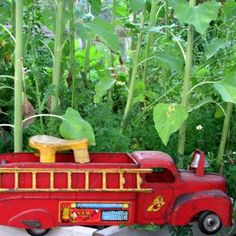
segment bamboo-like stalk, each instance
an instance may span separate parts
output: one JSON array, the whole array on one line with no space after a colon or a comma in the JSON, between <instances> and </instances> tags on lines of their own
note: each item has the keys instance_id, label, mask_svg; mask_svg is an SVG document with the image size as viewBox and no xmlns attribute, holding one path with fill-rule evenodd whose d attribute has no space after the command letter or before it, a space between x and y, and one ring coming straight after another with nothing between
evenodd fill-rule
<instances>
[{"instance_id":1,"label":"bamboo-like stalk","mask_svg":"<svg viewBox=\"0 0 236 236\"><path fill-rule=\"evenodd\" d=\"M16 18L15 20L16 13L15 15L16 9L16 5L15 0L12 0L11 15L11 20L12 34L15 35L15 24Z\"/></svg>"},{"instance_id":2,"label":"bamboo-like stalk","mask_svg":"<svg viewBox=\"0 0 236 236\"><path fill-rule=\"evenodd\" d=\"M152 0L152 4L151 8L150 19L149 25L150 27L154 27L156 23L156 16L158 8L159 1L153 0ZM153 44L154 32L148 32L147 37L147 42L145 52L145 56L144 60L148 58L150 53L151 45ZM149 60L146 60L144 64L143 77L144 82L147 78L147 74L149 62Z\"/></svg>"},{"instance_id":3,"label":"bamboo-like stalk","mask_svg":"<svg viewBox=\"0 0 236 236\"><path fill-rule=\"evenodd\" d=\"M16 3L16 33L15 54L15 65L14 94L14 151L17 152L21 152L22 150L23 131L22 118L22 88L23 66L23 9L24 1L22 0L17 0Z\"/></svg>"},{"instance_id":4,"label":"bamboo-like stalk","mask_svg":"<svg viewBox=\"0 0 236 236\"><path fill-rule=\"evenodd\" d=\"M184 79L182 97L182 105L187 109L189 101L189 97L188 95L190 88L190 84L193 60L193 39L194 29L192 25L188 25L187 43L186 62L184 72ZM180 155L184 155L186 136L186 131L187 125L186 121L185 121L179 131L178 146L178 152ZM190 4L191 6L195 6L196 4L196 0L190 0ZM179 163L179 167L182 168L183 166L183 159L181 158Z\"/></svg>"},{"instance_id":5,"label":"bamboo-like stalk","mask_svg":"<svg viewBox=\"0 0 236 236\"><path fill-rule=\"evenodd\" d=\"M223 157L225 150L225 148L228 136L230 126L230 122L232 115L233 108L233 104L232 103L228 103L227 105L225 118L224 121L222 130L222 134L220 143L218 151L217 160L217 162L223 166Z\"/></svg>"},{"instance_id":6,"label":"bamboo-like stalk","mask_svg":"<svg viewBox=\"0 0 236 236\"><path fill-rule=\"evenodd\" d=\"M51 112L57 112L59 108L59 101L58 103L59 95L60 80L61 72L61 65L63 46L63 41L64 21L64 11L65 7L64 0L57 0L57 5L56 22L55 39L54 48L54 52L53 71L53 85L54 83L56 89L55 94L56 95L52 96L51 103Z\"/></svg>"},{"instance_id":7,"label":"bamboo-like stalk","mask_svg":"<svg viewBox=\"0 0 236 236\"><path fill-rule=\"evenodd\" d=\"M75 49L75 32L74 21L75 23L74 14L74 0L69 0L69 4L70 18L69 22L70 34L70 64L71 62L70 69L70 73L72 80L72 92L71 107L74 108L75 108L75 96L76 90L75 86L76 74L76 66Z\"/></svg>"},{"instance_id":8,"label":"bamboo-like stalk","mask_svg":"<svg viewBox=\"0 0 236 236\"><path fill-rule=\"evenodd\" d=\"M114 0L112 2L112 14L111 23L114 29L116 28L116 6L117 2L118 1ZM114 67L114 56L112 50L110 53L110 56L108 60L108 64L110 68L113 68L113 71L112 69L113 73L115 69L112 67ZM111 88L108 95L110 108L112 109L113 105L113 88ZM107 76L111 76L110 74ZM107 72L110 73L110 72L111 71Z\"/></svg>"},{"instance_id":9,"label":"bamboo-like stalk","mask_svg":"<svg viewBox=\"0 0 236 236\"><path fill-rule=\"evenodd\" d=\"M86 81L85 80L85 85L87 84L88 74L89 74L90 60L90 52L91 44L90 40L87 40L86 43L85 53L84 68L83 66L84 72L84 78Z\"/></svg>"},{"instance_id":10,"label":"bamboo-like stalk","mask_svg":"<svg viewBox=\"0 0 236 236\"><path fill-rule=\"evenodd\" d=\"M126 103L125 109L121 124L122 131L123 133L125 129L127 124L127 119L129 115L131 108L133 95L134 93L134 89L135 85L136 77L138 70L138 65L141 47L143 33L141 31L138 36L138 38L136 48L136 52L133 60L133 64L131 77L129 86L127 102ZM145 17L146 6L144 5L142 12L140 23L141 28L143 28L144 27Z\"/></svg>"}]
</instances>

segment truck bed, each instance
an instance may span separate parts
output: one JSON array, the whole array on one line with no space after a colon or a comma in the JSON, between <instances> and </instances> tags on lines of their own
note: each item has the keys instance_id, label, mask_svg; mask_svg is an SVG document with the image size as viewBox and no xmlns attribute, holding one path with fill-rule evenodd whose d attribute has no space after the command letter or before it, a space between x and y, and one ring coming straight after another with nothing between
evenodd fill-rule
<instances>
[{"instance_id":1,"label":"truck bed","mask_svg":"<svg viewBox=\"0 0 236 236\"><path fill-rule=\"evenodd\" d=\"M46 167L52 168L53 165L56 168L65 168L65 164L67 168L96 168L138 168L139 166L138 162L130 155L126 153L90 153L90 163L80 164L74 162L74 156L72 152L70 153L56 153L56 163L50 163L48 164L39 162L39 157L33 153L14 153L0 154L0 168L3 167L7 168L8 167L27 167L32 168L43 167L48 168Z\"/></svg>"}]
</instances>

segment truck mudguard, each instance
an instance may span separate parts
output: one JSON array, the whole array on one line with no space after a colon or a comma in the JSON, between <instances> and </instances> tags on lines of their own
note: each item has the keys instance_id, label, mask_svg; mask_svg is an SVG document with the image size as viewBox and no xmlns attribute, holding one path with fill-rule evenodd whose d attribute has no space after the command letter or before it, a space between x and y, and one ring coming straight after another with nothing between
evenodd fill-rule
<instances>
[{"instance_id":1,"label":"truck mudguard","mask_svg":"<svg viewBox=\"0 0 236 236\"><path fill-rule=\"evenodd\" d=\"M51 228L55 227L55 222L53 222L53 219L49 212L43 209L37 208L36 209L32 209L24 211L20 213L9 219L8 224L9 226L21 228L42 228L44 229Z\"/></svg>"},{"instance_id":2,"label":"truck mudguard","mask_svg":"<svg viewBox=\"0 0 236 236\"><path fill-rule=\"evenodd\" d=\"M189 223L193 218L197 216L201 213L207 211L213 212L219 216L223 225L228 225L226 226L232 225L231 215L232 211L232 204L230 200L224 192L215 190L211 190L207 191L184 195L178 198L175 203L169 218L169 223L173 225L185 225Z\"/></svg>"}]
</instances>

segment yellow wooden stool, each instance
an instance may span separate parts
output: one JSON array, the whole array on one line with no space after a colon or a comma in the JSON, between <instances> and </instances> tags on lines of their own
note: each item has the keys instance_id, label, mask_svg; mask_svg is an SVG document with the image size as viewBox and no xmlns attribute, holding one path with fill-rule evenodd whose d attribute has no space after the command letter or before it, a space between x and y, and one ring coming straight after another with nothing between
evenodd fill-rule
<instances>
[{"instance_id":1,"label":"yellow wooden stool","mask_svg":"<svg viewBox=\"0 0 236 236\"><path fill-rule=\"evenodd\" d=\"M43 163L54 163L55 161L55 153L58 151L69 150L73 150L75 159L75 162L82 163L86 163L90 162L88 151L88 140L86 139L71 140L61 139L56 137L45 135L38 135L31 137L29 140L29 145L33 148L37 149L40 153L40 162Z\"/></svg>"}]
</instances>

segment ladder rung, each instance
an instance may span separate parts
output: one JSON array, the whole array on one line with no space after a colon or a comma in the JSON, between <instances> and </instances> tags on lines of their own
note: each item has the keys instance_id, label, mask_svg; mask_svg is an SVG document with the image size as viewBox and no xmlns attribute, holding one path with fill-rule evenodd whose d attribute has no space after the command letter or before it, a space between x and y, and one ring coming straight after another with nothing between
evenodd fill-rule
<instances>
[{"instance_id":1,"label":"ladder rung","mask_svg":"<svg viewBox=\"0 0 236 236\"><path fill-rule=\"evenodd\" d=\"M16 172L14 174L15 179L14 180L14 188L17 189L18 189L19 185L19 174L20 173Z\"/></svg>"},{"instance_id":2,"label":"ladder rung","mask_svg":"<svg viewBox=\"0 0 236 236\"><path fill-rule=\"evenodd\" d=\"M122 191L124 188L125 180L123 172L120 172L120 181L119 179L120 186L119 186Z\"/></svg>"},{"instance_id":3,"label":"ladder rung","mask_svg":"<svg viewBox=\"0 0 236 236\"><path fill-rule=\"evenodd\" d=\"M71 188L72 184L72 181L71 172L67 172L68 180L68 189L71 190L72 186Z\"/></svg>"},{"instance_id":4,"label":"ladder rung","mask_svg":"<svg viewBox=\"0 0 236 236\"><path fill-rule=\"evenodd\" d=\"M54 173L52 172L50 172L50 189L53 190L54 188Z\"/></svg>"},{"instance_id":5,"label":"ladder rung","mask_svg":"<svg viewBox=\"0 0 236 236\"><path fill-rule=\"evenodd\" d=\"M32 189L35 190L36 188L36 172L32 172Z\"/></svg>"},{"instance_id":6,"label":"ladder rung","mask_svg":"<svg viewBox=\"0 0 236 236\"><path fill-rule=\"evenodd\" d=\"M89 173L87 170L85 173L85 190L89 190Z\"/></svg>"},{"instance_id":7,"label":"ladder rung","mask_svg":"<svg viewBox=\"0 0 236 236\"><path fill-rule=\"evenodd\" d=\"M102 189L105 190L106 188L106 172L103 172L102 175Z\"/></svg>"}]
</instances>

